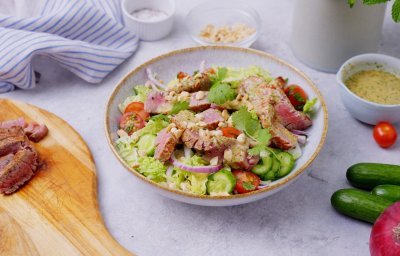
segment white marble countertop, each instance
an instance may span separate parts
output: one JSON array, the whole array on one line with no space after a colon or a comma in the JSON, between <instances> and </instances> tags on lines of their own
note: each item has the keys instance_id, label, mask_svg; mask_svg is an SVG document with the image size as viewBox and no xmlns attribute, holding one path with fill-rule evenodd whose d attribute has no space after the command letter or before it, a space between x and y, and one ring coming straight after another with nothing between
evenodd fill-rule
<instances>
[{"instance_id":1,"label":"white marble countertop","mask_svg":"<svg viewBox=\"0 0 400 256\"><path fill-rule=\"evenodd\" d=\"M210 208L183 204L146 191L131 173L125 170L113 155L106 141L103 127L105 106L109 96L116 83L129 71L148 59L169 51L195 45L184 31L183 16L201 0L177 0L176 24L173 32L168 38L155 42L142 42L137 52L99 85L88 84L44 58L36 58L35 68L43 75L35 90L27 91L20 90L5 94L0 94L1 98L9 98L31 103L53 112L70 123L85 139L94 156L98 173L98 196L102 214L105 222L112 235L126 248L139 255L268 255L368 255L370 225L343 217L335 212L330 205L330 196L338 188L349 187L345 177L345 171L351 164L363 161L373 161L399 164L400 143L388 150L380 149L372 139L372 128L352 118L340 101L334 75L319 72L307 67L295 58L290 48L291 14L293 10L293 0L280 1L250 0L245 2L259 11L263 20L262 35L252 47L274 54L303 70L317 85L325 97L329 112L329 132L324 148L306 174L286 189L264 200L236 207ZM387 12L380 52L400 58L400 25L392 23Z\"/></svg>"}]
</instances>

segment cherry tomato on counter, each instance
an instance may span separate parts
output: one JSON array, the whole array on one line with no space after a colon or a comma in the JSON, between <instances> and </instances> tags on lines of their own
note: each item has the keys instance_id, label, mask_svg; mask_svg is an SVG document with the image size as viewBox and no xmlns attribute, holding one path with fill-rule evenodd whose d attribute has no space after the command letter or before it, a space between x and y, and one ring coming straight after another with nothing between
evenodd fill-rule
<instances>
[{"instance_id":1,"label":"cherry tomato on counter","mask_svg":"<svg viewBox=\"0 0 400 256\"><path fill-rule=\"evenodd\" d=\"M380 122L374 127L373 132L373 136L378 145L382 147L382 148L386 148L390 147L396 142L397 138L397 132L394 126L387 122Z\"/></svg>"},{"instance_id":2,"label":"cherry tomato on counter","mask_svg":"<svg viewBox=\"0 0 400 256\"><path fill-rule=\"evenodd\" d=\"M260 183L260 178L255 174L251 172L238 170L235 170L231 172L236 178L236 182L235 191L240 194L247 193L253 191L257 189Z\"/></svg>"},{"instance_id":3,"label":"cherry tomato on counter","mask_svg":"<svg viewBox=\"0 0 400 256\"><path fill-rule=\"evenodd\" d=\"M289 99L291 103L295 108L297 110L301 111L303 108L305 104L308 99L308 95L306 93L300 86L296 85L293 84L288 86L284 88L285 93Z\"/></svg>"}]
</instances>

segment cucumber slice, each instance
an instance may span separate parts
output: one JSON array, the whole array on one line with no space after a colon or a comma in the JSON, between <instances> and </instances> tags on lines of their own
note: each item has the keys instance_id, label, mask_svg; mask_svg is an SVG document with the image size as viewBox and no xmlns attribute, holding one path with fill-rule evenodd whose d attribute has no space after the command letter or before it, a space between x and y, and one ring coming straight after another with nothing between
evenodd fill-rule
<instances>
[{"instance_id":1,"label":"cucumber slice","mask_svg":"<svg viewBox=\"0 0 400 256\"><path fill-rule=\"evenodd\" d=\"M259 164L255 166L254 166L251 171L255 174L259 176L265 175L269 170L266 166Z\"/></svg>"},{"instance_id":2,"label":"cucumber slice","mask_svg":"<svg viewBox=\"0 0 400 256\"><path fill-rule=\"evenodd\" d=\"M137 144L138 144L138 149L141 151L145 151L146 153L146 155L150 156L154 155L155 149L155 144L156 136L151 134L144 134L146 135L141 136Z\"/></svg>"},{"instance_id":3,"label":"cucumber slice","mask_svg":"<svg viewBox=\"0 0 400 256\"><path fill-rule=\"evenodd\" d=\"M227 169L223 169L213 174L208 177L207 185L207 190L208 194L231 194L236 184L236 179L232 173L228 170Z\"/></svg>"},{"instance_id":4,"label":"cucumber slice","mask_svg":"<svg viewBox=\"0 0 400 256\"><path fill-rule=\"evenodd\" d=\"M276 177L274 172L271 170L270 171L266 173L266 174L262 176L262 180L264 181L271 180L271 181L275 180L275 176Z\"/></svg>"},{"instance_id":5,"label":"cucumber slice","mask_svg":"<svg viewBox=\"0 0 400 256\"><path fill-rule=\"evenodd\" d=\"M273 158L271 170L275 175L275 176L277 175L279 171L281 166L280 161L275 157L271 157Z\"/></svg>"},{"instance_id":6,"label":"cucumber slice","mask_svg":"<svg viewBox=\"0 0 400 256\"><path fill-rule=\"evenodd\" d=\"M295 161L293 157L290 153L284 152L282 152L277 154L278 160L279 160L281 165L279 170L276 176L280 178L285 176L293 169Z\"/></svg>"}]
</instances>

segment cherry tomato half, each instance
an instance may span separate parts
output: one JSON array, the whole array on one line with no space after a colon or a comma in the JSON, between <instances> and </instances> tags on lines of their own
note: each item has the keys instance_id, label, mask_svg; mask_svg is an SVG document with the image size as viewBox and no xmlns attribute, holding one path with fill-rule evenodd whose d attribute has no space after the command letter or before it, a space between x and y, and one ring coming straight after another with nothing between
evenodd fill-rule
<instances>
[{"instance_id":1,"label":"cherry tomato half","mask_svg":"<svg viewBox=\"0 0 400 256\"><path fill-rule=\"evenodd\" d=\"M133 112L127 112L122 115L122 116L119 123L120 128L122 129L130 135L134 132L144 127L145 125L144 121L137 113Z\"/></svg>"},{"instance_id":2,"label":"cherry tomato half","mask_svg":"<svg viewBox=\"0 0 400 256\"><path fill-rule=\"evenodd\" d=\"M300 86L296 85L289 85L284 89L285 93L289 99L291 103L294 107L295 109L301 111L303 108L305 104L308 99L308 95L306 93Z\"/></svg>"},{"instance_id":3,"label":"cherry tomato half","mask_svg":"<svg viewBox=\"0 0 400 256\"><path fill-rule=\"evenodd\" d=\"M190 76L186 73L181 71L181 73L180 71L177 75L177 78L180 80L188 76Z\"/></svg>"},{"instance_id":4,"label":"cherry tomato half","mask_svg":"<svg viewBox=\"0 0 400 256\"><path fill-rule=\"evenodd\" d=\"M236 192L240 194L247 193L253 191L257 189L260 183L260 178L255 174L251 172L238 170L236 170L232 171L232 173L236 178L236 184L235 188Z\"/></svg>"},{"instance_id":5,"label":"cherry tomato half","mask_svg":"<svg viewBox=\"0 0 400 256\"><path fill-rule=\"evenodd\" d=\"M241 131L237 130L236 128L230 127L225 127L221 128L221 130L223 134L223 136L231 138L235 138L241 134Z\"/></svg>"},{"instance_id":6,"label":"cherry tomato half","mask_svg":"<svg viewBox=\"0 0 400 256\"><path fill-rule=\"evenodd\" d=\"M138 114L143 120L147 120L150 116L150 113L146 112L144 109L144 103L140 102L132 102L126 107L124 112L126 113L130 112L134 112Z\"/></svg>"},{"instance_id":7,"label":"cherry tomato half","mask_svg":"<svg viewBox=\"0 0 400 256\"><path fill-rule=\"evenodd\" d=\"M380 122L374 127L373 132L373 136L378 145L382 147L383 148L387 148L391 146L396 142L397 138L397 132L394 126L387 122Z\"/></svg>"}]
</instances>

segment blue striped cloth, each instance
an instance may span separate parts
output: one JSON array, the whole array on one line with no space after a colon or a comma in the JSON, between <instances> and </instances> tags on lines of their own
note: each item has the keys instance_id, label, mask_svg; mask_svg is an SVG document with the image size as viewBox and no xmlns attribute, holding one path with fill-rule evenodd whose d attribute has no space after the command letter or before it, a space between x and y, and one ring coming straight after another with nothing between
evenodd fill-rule
<instances>
[{"instance_id":1,"label":"blue striped cloth","mask_svg":"<svg viewBox=\"0 0 400 256\"><path fill-rule=\"evenodd\" d=\"M48 57L86 81L92 83L98 83L135 51L138 45L138 37L128 31L123 25L122 15L119 0L0 0L0 93L13 90L17 87L23 89L30 89L35 87L35 77L31 59L39 55Z\"/></svg>"}]
</instances>

